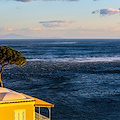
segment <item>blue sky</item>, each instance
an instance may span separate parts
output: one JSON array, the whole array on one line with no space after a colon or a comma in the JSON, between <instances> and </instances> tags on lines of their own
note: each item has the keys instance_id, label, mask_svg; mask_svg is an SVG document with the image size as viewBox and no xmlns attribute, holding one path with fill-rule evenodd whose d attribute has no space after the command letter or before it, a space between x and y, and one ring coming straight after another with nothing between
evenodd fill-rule
<instances>
[{"instance_id":1,"label":"blue sky","mask_svg":"<svg viewBox=\"0 0 120 120\"><path fill-rule=\"evenodd\" d=\"M0 36L13 33L16 34L24 35L25 36L29 36L29 38L120 38L120 0L1 0L0 3L0 24Z\"/></svg>"}]
</instances>

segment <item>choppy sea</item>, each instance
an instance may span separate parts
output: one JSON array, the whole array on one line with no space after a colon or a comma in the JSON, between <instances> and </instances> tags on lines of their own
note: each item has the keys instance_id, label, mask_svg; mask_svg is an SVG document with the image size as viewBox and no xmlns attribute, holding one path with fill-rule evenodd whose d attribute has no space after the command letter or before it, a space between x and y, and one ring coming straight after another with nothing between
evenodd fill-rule
<instances>
[{"instance_id":1,"label":"choppy sea","mask_svg":"<svg viewBox=\"0 0 120 120\"><path fill-rule=\"evenodd\" d=\"M56 106L52 109L52 120L120 120L120 40L112 39L97 39L91 40L93 39L71 39L45 40L39 39L41 40L0 40L0 46L9 46L15 49L20 51L27 59L27 63L22 67L18 67L14 65L7 66L4 70L2 75L2 79L4 84L4 87L33 96L51 103ZM43 114L45 114L45 110L43 108Z\"/></svg>"}]
</instances>

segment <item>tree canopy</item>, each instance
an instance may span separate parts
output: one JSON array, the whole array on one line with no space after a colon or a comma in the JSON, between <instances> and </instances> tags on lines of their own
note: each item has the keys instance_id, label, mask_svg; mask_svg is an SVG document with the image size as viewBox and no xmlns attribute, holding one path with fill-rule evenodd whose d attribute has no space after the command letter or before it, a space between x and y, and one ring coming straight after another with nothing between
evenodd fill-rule
<instances>
[{"instance_id":1,"label":"tree canopy","mask_svg":"<svg viewBox=\"0 0 120 120\"><path fill-rule=\"evenodd\" d=\"M7 46L2 46L4 47L0 46L0 65L9 64L16 64L18 66L23 66L26 62L26 58L23 56L22 56L21 52L18 51L11 48Z\"/></svg>"},{"instance_id":2,"label":"tree canopy","mask_svg":"<svg viewBox=\"0 0 120 120\"><path fill-rule=\"evenodd\" d=\"M1 87L3 87L2 83L1 76L3 69L4 66L12 64L16 64L18 66L23 66L26 62L26 57L22 56L21 52L18 51L14 49L7 46L0 46L0 63L1 67L0 74L0 81Z\"/></svg>"}]
</instances>

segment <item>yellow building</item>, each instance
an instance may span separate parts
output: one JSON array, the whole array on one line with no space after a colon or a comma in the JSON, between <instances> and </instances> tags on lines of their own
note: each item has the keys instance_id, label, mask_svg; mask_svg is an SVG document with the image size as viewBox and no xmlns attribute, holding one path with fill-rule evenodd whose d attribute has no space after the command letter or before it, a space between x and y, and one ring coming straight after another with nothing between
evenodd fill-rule
<instances>
[{"instance_id":1,"label":"yellow building","mask_svg":"<svg viewBox=\"0 0 120 120\"><path fill-rule=\"evenodd\" d=\"M24 94L23 93L19 93L6 88L1 88L0 86L0 120L50 120L51 118L51 107L54 107L54 105L41 100ZM40 114L40 108L42 107L47 107L49 112L49 117L46 117ZM37 106L39 109L39 113L37 113L36 114L35 109Z\"/></svg>"}]
</instances>

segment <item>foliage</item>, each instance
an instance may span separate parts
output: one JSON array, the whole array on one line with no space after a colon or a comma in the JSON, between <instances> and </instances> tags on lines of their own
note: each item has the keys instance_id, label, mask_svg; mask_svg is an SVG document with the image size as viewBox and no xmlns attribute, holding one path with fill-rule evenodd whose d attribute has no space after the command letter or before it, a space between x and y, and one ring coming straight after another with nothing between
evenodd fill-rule
<instances>
[{"instance_id":1,"label":"foliage","mask_svg":"<svg viewBox=\"0 0 120 120\"><path fill-rule=\"evenodd\" d=\"M0 74L0 87L3 87L3 82L2 84L1 76L3 69L6 65L15 64L18 66L23 66L26 62L26 57L22 56L21 52L18 51L7 46L0 46L0 63L1 67Z\"/></svg>"},{"instance_id":2,"label":"foliage","mask_svg":"<svg viewBox=\"0 0 120 120\"><path fill-rule=\"evenodd\" d=\"M23 66L26 62L26 58L22 56L21 52L18 51L11 48L7 46L2 46L4 47L0 46L0 65L11 64L16 64L18 66Z\"/></svg>"}]
</instances>

